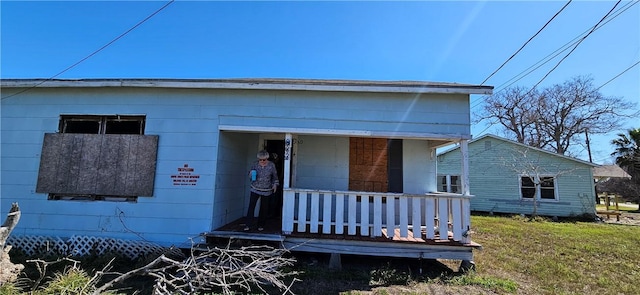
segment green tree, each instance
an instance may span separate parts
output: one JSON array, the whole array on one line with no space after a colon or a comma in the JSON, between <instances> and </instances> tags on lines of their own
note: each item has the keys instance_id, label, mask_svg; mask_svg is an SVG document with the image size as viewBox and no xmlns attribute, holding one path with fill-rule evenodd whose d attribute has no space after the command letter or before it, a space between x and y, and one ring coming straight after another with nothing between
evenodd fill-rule
<instances>
[{"instance_id":1,"label":"green tree","mask_svg":"<svg viewBox=\"0 0 640 295\"><path fill-rule=\"evenodd\" d=\"M640 128L628 130L627 134L619 133L617 138L610 142L615 146L615 150L611 155L616 157L616 163L622 168L630 174L635 182L640 182Z\"/></svg>"}]
</instances>

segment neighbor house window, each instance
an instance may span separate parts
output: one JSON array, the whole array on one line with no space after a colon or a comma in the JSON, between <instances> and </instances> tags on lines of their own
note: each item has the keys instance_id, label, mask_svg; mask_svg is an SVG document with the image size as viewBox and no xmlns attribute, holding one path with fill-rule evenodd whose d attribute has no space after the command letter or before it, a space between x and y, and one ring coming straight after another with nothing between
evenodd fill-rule
<instances>
[{"instance_id":1,"label":"neighbor house window","mask_svg":"<svg viewBox=\"0 0 640 295\"><path fill-rule=\"evenodd\" d=\"M554 177L550 176L543 176L539 177L540 181L540 187L539 185L540 195L540 199L545 200L556 200L555 181ZM537 189L534 181L535 177L525 176L521 176L520 181L521 197L524 199L532 199L536 197L537 193Z\"/></svg>"},{"instance_id":2,"label":"neighbor house window","mask_svg":"<svg viewBox=\"0 0 640 295\"><path fill-rule=\"evenodd\" d=\"M44 136L36 193L47 193L50 200L98 200L121 201L136 201L139 196L152 196L155 174L158 138L156 135L144 135L145 116L135 115L60 115L58 133L46 133Z\"/></svg>"},{"instance_id":3,"label":"neighbor house window","mask_svg":"<svg viewBox=\"0 0 640 295\"><path fill-rule=\"evenodd\" d=\"M442 192L459 193L461 192L461 177L458 175L439 175L437 176L438 186L438 191Z\"/></svg>"}]
</instances>

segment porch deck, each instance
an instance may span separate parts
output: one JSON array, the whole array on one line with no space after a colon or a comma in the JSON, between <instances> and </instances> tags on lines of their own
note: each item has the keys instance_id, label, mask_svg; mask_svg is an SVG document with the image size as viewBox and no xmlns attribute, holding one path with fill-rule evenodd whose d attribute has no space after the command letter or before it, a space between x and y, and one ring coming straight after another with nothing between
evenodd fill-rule
<instances>
[{"instance_id":1,"label":"porch deck","mask_svg":"<svg viewBox=\"0 0 640 295\"><path fill-rule=\"evenodd\" d=\"M205 235L209 237L281 242L284 247L293 251L369 255L375 256L455 259L473 261L473 249L482 248L479 244L472 242L470 236L468 197L457 194L433 194L417 195L364 192L344 192L295 189L285 189L282 219L268 221L263 231L243 231L244 221L239 219Z\"/></svg>"},{"instance_id":2,"label":"porch deck","mask_svg":"<svg viewBox=\"0 0 640 295\"><path fill-rule=\"evenodd\" d=\"M408 237L402 237L399 229L395 229L391 237L386 228L382 230L382 235L376 237L342 234L330 234L302 232L295 231L288 235L283 235L280 227L281 219L268 219L263 231L252 229L248 231L244 231L245 221L243 217L211 232L205 233L205 237L225 238L248 239L262 241L278 241L283 242L288 238L324 239L327 240L340 240L363 241L387 243L415 243L446 246L458 246L476 248L481 248L480 244L474 242L464 243L453 241L452 233L448 231L448 239L440 239L439 234L436 239L427 239L425 229L421 230L420 236L415 236L412 229L408 231Z\"/></svg>"},{"instance_id":3,"label":"porch deck","mask_svg":"<svg viewBox=\"0 0 640 295\"><path fill-rule=\"evenodd\" d=\"M429 259L449 259L467 261L473 261L473 249L481 249L481 245L473 242L464 244L450 240L432 240L424 238L424 232L420 233L422 237L414 237L412 230L409 237L401 237L399 229L394 230L394 234L390 239L385 229L383 236L376 237L329 234L317 234L294 232L288 235L283 235L279 227L279 220L268 220L263 231L252 230L243 232L244 224L244 219L239 219L214 231L205 233L206 239L232 239L276 243L281 247L294 251L320 253L361 255Z\"/></svg>"}]
</instances>

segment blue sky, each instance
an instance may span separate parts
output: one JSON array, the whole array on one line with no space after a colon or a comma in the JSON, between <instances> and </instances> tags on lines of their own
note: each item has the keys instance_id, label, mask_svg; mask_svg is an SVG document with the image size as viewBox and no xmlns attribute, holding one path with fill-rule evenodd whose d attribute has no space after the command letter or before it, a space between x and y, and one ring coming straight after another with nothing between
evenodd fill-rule
<instances>
[{"instance_id":1,"label":"blue sky","mask_svg":"<svg viewBox=\"0 0 640 295\"><path fill-rule=\"evenodd\" d=\"M285 78L383 80L412 80L479 84L484 80L549 20L567 2L563 1L504 1L320 2L261 2L175 1L156 15L103 50L56 78ZM49 78L91 54L167 3L158 1L122 2L75 1L61 2L1 1L1 78ZM622 1L615 10L630 6L584 40L572 54L539 85L544 86L563 82L576 75L591 75L597 88L640 60L640 5L636 1ZM615 5L616 1L580 1L574 0L542 33L485 84L495 86L497 91L509 86L533 86L569 51L563 52L528 75L523 74L562 47L588 31ZM636 102L640 101L640 64L599 89L605 96L621 96ZM596 162L607 162L612 148L608 143L621 129L608 134L593 137L593 157ZM480 124L471 127L474 136L493 131ZM472 111L480 110L482 96L473 96ZM638 127L639 118L628 122L624 128ZM581 158L586 159L586 152L578 147Z\"/></svg>"}]
</instances>

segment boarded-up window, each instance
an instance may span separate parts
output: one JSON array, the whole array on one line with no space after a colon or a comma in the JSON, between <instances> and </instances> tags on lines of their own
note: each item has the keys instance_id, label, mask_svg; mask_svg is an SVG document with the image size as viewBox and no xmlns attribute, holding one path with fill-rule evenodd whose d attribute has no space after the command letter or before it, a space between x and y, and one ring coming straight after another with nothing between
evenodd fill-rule
<instances>
[{"instance_id":1,"label":"boarded-up window","mask_svg":"<svg viewBox=\"0 0 640 295\"><path fill-rule=\"evenodd\" d=\"M158 136L144 135L144 116L126 116L116 115L106 116L84 115L61 115L58 133L47 133L44 138L36 192L49 194L50 199L102 200L106 199L133 200L139 196L152 196L155 172L158 140Z\"/></svg>"},{"instance_id":2,"label":"boarded-up window","mask_svg":"<svg viewBox=\"0 0 640 295\"><path fill-rule=\"evenodd\" d=\"M49 133L45 134L37 183L36 192L40 193L82 195L121 196L152 196L155 173L158 136L142 135Z\"/></svg>"}]
</instances>

